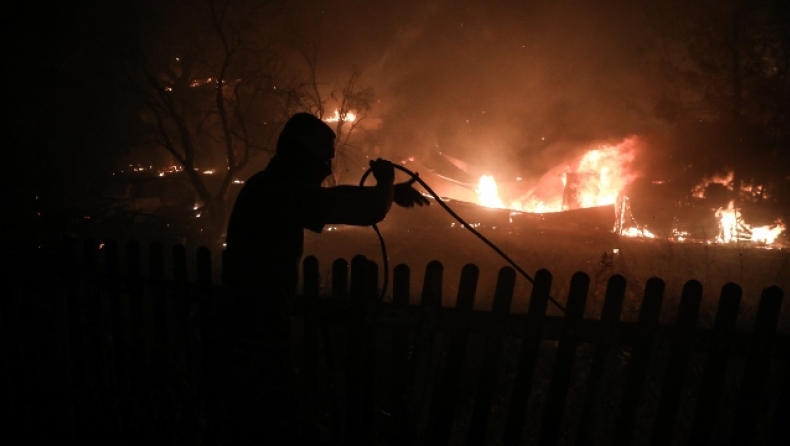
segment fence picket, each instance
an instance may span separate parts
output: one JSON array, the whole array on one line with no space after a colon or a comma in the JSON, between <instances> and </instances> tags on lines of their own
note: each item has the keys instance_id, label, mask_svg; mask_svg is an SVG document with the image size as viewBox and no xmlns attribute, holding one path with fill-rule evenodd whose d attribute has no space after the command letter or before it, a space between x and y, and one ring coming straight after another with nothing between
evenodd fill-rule
<instances>
[{"instance_id":1,"label":"fence picket","mask_svg":"<svg viewBox=\"0 0 790 446\"><path fill-rule=\"evenodd\" d=\"M130 319L126 325L130 342L128 346L129 390L133 398L137 401L135 415L136 420L140 427L129 431L129 437L130 441L140 443L150 441L151 435L148 429L152 424L149 418L151 411L151 402L146 389L150 388L148 376L148 367L144 341L143 288L141 246L136 240L129 240L126 244L127 268L127 278L126 282L129 296L129 309Z\"/></svg>"},{"instance_id":2,"label":"fence picket","mask_svg":"<svg viewBox=\"0 0 790 446\"><path fill-rule=\"evenodd\" d=\"M479 273L477 266L472 264L467 264L462 269L454 319L450 336L449 346L442 376L432 398L428 420L426 436L426 444L435 445L445 445L449 443L461 374L459 372L462 368L469 332L470 317L472 312Z\"/></svg>"},{"instance_id":3,"label":"fence picket","mask_svg":"<svg viewBox=\"0 0 790 446\"><path fill-rule=\"evenodd\" d=\"M612 275L608 281L600 321L598 326L592 362L587 377L586 389L580 416L580 424L576 438L576 444L580 446L593 444L599 417L595 407L603 398L605 393L604 377L614 355L614 347L617 340L617 330L620 320L626 287L626 279L620 275Z\"/></svg>"},{"instance_id":4,"label":"fence picket","mask_svg":"<svg viewBox=\"0 0 790 446\"><path fill-rule=\"evenodd\" d=\"M558 443L567 394L570 386L576 348L579 341L579 328L583 316L590 280L588 276L580 271L572 275L568 301L563 320L564 324L557 349L553 375L548 393L546 408L543 417L543 424L540 432L539 445L554 445Z\"/></svg>"},{"instance_id":5,"label":"fence picket","mask_svg":"<svg viewBox=\"0 0 790 446\"><path fill-rule=\"evenodd\" d=\"M170 389L167 366L168 345L166 307L167 293L165 281L165 263L163 247L158 242L149 246L149 257L152 294L151 299L151 305L153 328L153 341L151 355L151 368L152 390L155 400L154 421L153 430L157 438L167 438L171 424L171 417L174 411L169 394Z\"/></svg>"},{"instance_id":6,"label":"fence picket","mask_svg":"<svg viewBox=\"0 0 790 446\"><path fill-rule=\"evenodd\" d=\"M708 349L707 358L702 377L701 385L690 436L691 444L702 446L710 443L725 377L726 370L742 294L741 287L733 283L728 283L722 289L714 324L713 333Z\"/></svg>"},{"instance_id":7,"label":"fence picket","mask_svg":"<svg viewBox=\"0 0 790 446\"><path fill-rule=\"evenodd\" d=\"M713 330L697 326L703 287L697 280L685 283L674 325L658 326L665 283L656 277L646 283L638 323L619 321L627 284L621 275L610 277L600 320L583 319L590 279L579 271L571 281L566 313L562 318L546 316L552 277L546 269L536 272L527 314L510 314L516 272L509 268L500 269L492 310L473 310L479 271L473 263L463 267L455 308L442 308L443 265L437 261L427 264L420 305L409 305L410 269L406 264L393 268L392 304L379 300L377 264L355 255L350 265L341 258L332 263L332 298L321 299L318 259L309 256L303 263L304 295L296 300L294 317L303 317L303 348L301 425L307 436L330 444L447 445L457 440L473 446L490 442L513 446L528 441L547 445L572 440L580 446L600 443L603 435L611 435L614 443L627 444L649 440L653 446L681 442L704 446L713 442L787 444L786 418L790 408L784 397L790 392L790 335L777 332L783 294L777 286L763 289L753 329L735 332L742 292L733 282L722 287ZM64 239L61 246L36 252L41 271L1 304L2 340L5 346L3 376L8 379L6 420L29 433L29 439L78 438L105 444L156 441L212 444L221 440L220 427L228 409L218 406L212 386L215 382L214 303L223 298L223 289L213 285L211 251L198 247L196 263L188 263L184 247L173 246L172 280L165 278L167 266L161 243L148 246L150 273L147 281L140 243L130 239L121 250L114 239L101 244L84 239L80 266L71 239ZM701 352L704 360L689 432L676 427L692 356ZM609 399L615 351L631 347L613 432L603 423ZM521 337L509 404L499 389L505 346ZM547 389L533 389L543 341L556 342L555 360ZM477 378L468 432L455 429L463 382ZM523 438L536 401L529 401L533 393L548 391L538 438ZM467 376L469 339L474 335L484 340L479 377ZM584 382L574 379L574 364L579 342L594 348ZM653 401L642 401L647 378L664 371L652 421L645 419ZM508 407L502 430L492 431L499 407ZM732 377L741 381L734 398L722 398ZM565 410L579 410L579 426L570 426ZM718 414L725 411L736 420L723 430ZM727 368L733 357L741 358L745 367ZM190 283L188 265L196 267L195 281Z\"/></svg>"},{"instance_id":8,"label":"fence picket","mask_svg":"<svg viewBox=\"0 0 790 446\"><path fill-rule=\"evenodd\" d=\"M536 272L535 276L528 310L522 333L522 338L518 361L503 438L503 446L514 446L520 444L528 409L529 397L531 392L534 373L537 366L539 351L550 293L552 277L548 270L542 269Z\"/></svg>"},{"instance_id":9,"label":"fence picket","mask_svg":"<svg viewBox=\"0 0 790 446\"><path fill-rule=\"evenodd\" d=\"M503 339L505 324L511 307L515 282L515 270L509 267L504 267L499 270L492 309L487 329L484 354L471 420L466 445L470 446L485 444L494 392L499 382L498 378L502 367Z\"/></svg>"},{"instance_id":10,"label":"fence picket","mask_svg":"<svg viewBox=\"0 0 790 446\"><path fill-rule=\"evenodd\" d=\"M168 291L164 309L170 317L165 332L168 338L167 365L167 381L169 385L168 404L177 407L182 400L190 410L194 405L190 398L191 378L189 366L190 360L189 305L187 254L185 246L176 243L171 250L173 277L172 286ZM173 425L173 430L179 437L192 430L185 417L170 417L170 421ZM185 372L179 377L179 371Z\"/></svg>"},{"instance_id":11,"label":"fence picket","mask_svg":"<svg viewBox=\"0 0 790 446\"><path fill-rule=\"evenodd\" d=\"M790 419L790 366L785 366L785 370L783 374L784 385L777 398L777 403L773 417L773 421L771 426L767 428L770 437L766 443L775 446L785 446L790 443L790 429L787 428L787 420Z\"/></svg>"},{"instance_id":12,"label":"fence picket","mask_svg":"<svg viewBox=\"0 0 790 446\"><path fill-rule=\"evenodd\" d=\"M175 348L171 352L174 358L180 356L179 360L186 364L187 371L191 362L190 327L190 296L188 282L187 254L184 246L179 244L173 247L172 252L174 286L172 303L173 305L174 323L170 334L173 338ZM191 383L186 382L187 386Z\"/></svg>"},{"instance_id":13,"label":"fence picket","mask_svg":"<svg viewBox=\"0 0 790 446\"><path fill-rule=\"evenodd\" d=\"M93 239L86 239L83 243L83 274L85 283L86 303L85 317L86 321L86 354L89 359L88 364L88 378L91 382L91 392L97 396L94 404L91 408L92 416L90 420L95 431L90 431L97 441L107 443L117 442L120 435L117 417L113 405L113 397L111 381L111 360L109 344L106 340L111 338L108 314L105 310L107 302L101 286L102 281L99 276L99 246Z\"/></svg>"},{"instance_id":14,"label":"fence picket","mask_svg":"<svg viewBox=\"0 0 790 446\"><path fill-rule=\"evenodd\" d=\"M114 387L117 399L117 404L116 408L120 434L124 436L129 434L128 426L130 403L130 390L128 384L128 369L127 352L125 338L125 321L121 290L120 252L117 242L109 239L104 245L105 255L107 286L111 323L110 322L112 348Z\"/></svg>"},{"instance_id":15,"label":"fence picket","mask_svg":"<svg viewBox=\"0 0 790 446\"><path fill-rule=\"evenodd\" d=\"M763 290L757 311L754 331L751 336L751 344L749 357L742 381L739 399L736 406L736 417L738 421L734 426L732 444L737 445L750 444L758 421L760 399L763 395L764 379L770 367L770 358L779 317L782 298L782 292L779 288L774 286Z\"/></svg>"},{"instance_id":16,"label":"fence picket","mask_svg":"<svg viewBox=\"0 0 790 446\"><path fill-rule=\"evenodd\" d=\"M378 337L377 329L379 322L381 302L379 298L378 283L378 265L372 261L367 261L365 273L366 277L365 285L363 321L361 329L362 331L360 340L362 344L360 369L361 373L360 379L362 419L360 424L362 428L360 445L371 445L375 444L374 413L376 406L376 356Z\"/></svg>"},{"instance_id":17,"label":"fence picket","mask_svg":"<svg viewBox=\"0 0 790 446\"><path fill-rule=\"evenodd\" d=\"M390 412L391 416L390 445L407 445L407 431L408 385L409 381L407 375L409 360L409 328L405 321L409 318L407 311L410 299L410 270L407 265L399 264L393 269L393 297L392 308L393 318L402 322L396 323L392 330L391 357L392 380L390 385L391 391L389 395L391 402Z\"/></svg>"},{"instance_id":18,"label":"fence picket","mask_svg":"<svg viewBox=\"0 0 790 446\"><path fill-rule=\"evenodd\" d=\"M418 319L413 347L413 354L408 371L410 399L410 408L408 412L411 417L409 424L408 443L414 443L423 434L427 420L427 410L433 379L435 357L434 353L434 343L437 332L437 318L441 305L443 265L439 261L432 261L427 265L424 279Z\"/></svg>"},{"instance_id":19,"label":"fence picket","mask_svg":"<svg viewBox=\"0 0 790 446\"><path fill-rule=\"evenodd\" d=\"M365 297L369 289L367 284L368 274L368 261L363 255L357 255L352 258L351 267L351 277L349 291L349 305L346 316L347 343L348 349L345 360L346 366L345 434L344 440L346 444L358 444L362 443L363 430L367 428L366 421L367 415L362 408L362 398L364 390L363 363L362 355L364 347L365 321Z\"/></svg>"},{"instance_id":20,"label":"fence picket","mask_svg":"<svg viewBox=\"0 0 790 446\"><path fill-rule=\"evenodd\" d=\"M660 397L652 433L651 444L655 446L666 445L670 443L677 414L690 354L692 350L694 338L694 330L697 324L703 289L701 283L695 280L689 280L683 287L676 324L671 335L672 341L667 369L660 393Z\"/></svg>"},{"instance_id":21,"label":"fence picket","mask_svg":"<svg viewBox=\"0 0 790 446\"><path fill-rule=\"evenodd\" d=\"M70 435L74 439L90 425L86 423L89 416L87 412L88 402L86 398L88 394L87 363L85 348L86 343L83 325L83 305L79 269L76 260L77 256L73 238L68 236L63 238L61 259L66 305L65 312L67 331L67 336L65 340L64 351L68 354L67 371L69 375L69 399L72 403L72 407L66 409L66 417L71 427ZM13 339L12 336L5 339Z\"/></svg>"},{"instance_id":22,"label":"fence picket","mask_svg":"<svg viewBox=\"0 0 790 446\"><path fill-rule=\"evenodd\" d=\"M322 324L321 333L324 343L325 359L327 364L329 404L330 430L330 435L333 444L341 444L343 433L341 417L339 388L337 384L338 376L342 376L339 372L335 354L343 351L336 344L331 328L326 324ZM336 302L345 302L348 298L348 278L349 266L346 260L339 258L332 263L331 301Z\"/></svg>"},{"instance_id":23,"label":"fence picket","mask_svg":"<svg viewBox=\"0 0 790 446\"><path fill-rule=\"evenodd\" d=\"M621 445L628 445L632 443L635 426L635 416L644 385L648 372L654 344L654 333L658 324L665 285L662 279L653 277L648 280L646 285L638 319L638 330L631 353L631 359L628 365L628 375L625 382L620 408L620 415L616 427L614 438L614 444Z\"/></svg>"},{"instance_id":24,"label":"fence picket","mask_svg":"<svg viewBox=\"0 0 790 446\"><path fill-rule=\"evenodd\" d=\"M196 252L196 276L198 287L196 299L198 309L196 333L200 357L198 361L193 360L191 364L193 372L193 383L198 383L195 392L198 399L202 400L202 407L205 413L207 443L214 443L218 441L214 423L218 402L215 385L217 375L211 349L215 328L212 324L215 319L211 316L215 310L214 293L211 251L205 247L200 247ZM194 408L198 411L199 405L195 403ZM199 361L200 367L196 366Z\"/></svg>"},{"instance_id":25,"label":"fence picket","mask_svg":"<svg viewBox=\"0 0 790 446\"><path fill-rule=\"evenodd\" d=\"M303 261L303 344L304 395L305 419L303 423L304 429L310 431L311 435L318 434L312 430L320 418L317 397L320 391L319 386L318 362L319 322L318 316L319 294L319 262L315 256L308 256Z\"/></svg>"}]
</instances>

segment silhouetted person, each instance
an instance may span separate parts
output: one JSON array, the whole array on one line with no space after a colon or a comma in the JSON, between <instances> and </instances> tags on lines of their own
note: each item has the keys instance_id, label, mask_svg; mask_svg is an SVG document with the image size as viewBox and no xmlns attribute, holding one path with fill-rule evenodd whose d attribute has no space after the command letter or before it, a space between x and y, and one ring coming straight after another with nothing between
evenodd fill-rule
<instances>
[{"instance_id":1,"label":"silhouetted person","mask_svg":"<svg viewBox=\"0 0 790 446\"><path fill-rule=\"evenodd\" d=\"M403 207L422 206L430 202L411 186L414 180L394 185L394 169L391 162L379 159L370 163L376 186L349 186L320 187L322 183L332 172L331 166L335 151L335 135L329 126L311 114L299 113L289 119L278 138L276 153L266 168L246 181L234 205L228 227L223 272L223 283L229 293L231 310L222 347L228 368L221 378L227 385L232 441L241 444L295 444L292 416L294 410L289 352L290 306L296 291L300 264L303 253L304 228L319 233L328 224L372 225L384 219L394 201Z\"/></svg>"}]
</instances>

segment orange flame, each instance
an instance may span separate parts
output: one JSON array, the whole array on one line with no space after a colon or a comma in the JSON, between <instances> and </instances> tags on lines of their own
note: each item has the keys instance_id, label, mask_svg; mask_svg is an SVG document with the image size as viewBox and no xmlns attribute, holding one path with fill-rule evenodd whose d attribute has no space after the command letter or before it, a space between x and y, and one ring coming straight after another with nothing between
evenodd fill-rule
<instances>
[{"instance_id":1,"label":"orange flame","mask_svg":"<svg viewBox=\"0 0 790 446\"><path fill-rule=\"evenodd\" d=\"M629 168L636 155L636 137L632 137L615 146L601 146L588 151L572 165L569 165L565 175L557 177L556 181L562 181L562 186L557 185L557 190L564 190L567 195L573 196L574 204L565 208L584 208L614 204L621 191L638 176ZM493 177L485 175L480 179L476 189L479 204L490 207L506 208L518 211L543 213L548 212L558 212L563 210L563 196L532 196L524 197L505 206L497 193L497 187Z\"/></svg>"},{"instance_id":2,"label":"orange flame","mask_svg":"<svg viewBox=\"0 0 790 446\"><path fill-rule=\"evenodd\" d=\"M630 164L634 161L635 153L632 140L627 140L618 146L606 146L586 152L575 171L579 174L580 179L578 187L578 199L580 207L584 208L614 204L619 194L636 176L630 169Z\"/></svg>"},{"instance_id":3,"label":"orange flame","mask_svg":"<svg viewBox=\"0 0 790 446\"><path fill-rule=\"evenodd\" d=\"M345 122L354 122L356 119L356 114L350 111L346 112L344 117L341 117L340 113L337 109L336 109L331 117L325 119L325 122L337 122L341 121L341 118Z\"/></svg>"},{"instance_id":4,"label":"orange flame","mask_svg":"<svg viewBox=\"0 0 790 446\"><path fill-rule=\"evenodd\" d=\"M498 188L493 176L483 175L480 179L475 190L478 195L478 200L481 205L493 208L503 208L505 207L498 195Z\"/></svg>"},{"instance_id":5,"label":"orange flame","mask_svg":"<svg viewBox=\"0 0 790 446\"><path fill-rule=\"evenodd\" d=\"M720 208L715 211L715 216L719 219L720 231L717 241L725 243L736 242L742 240L748 240L756 243L773 244L780 235L785 231L786 227L780 219L776 221L774 225L770 225L753 227L745 222L739 209L735 207L734 201L730 201L726 209Z\"/></svg>"}]
</instances>

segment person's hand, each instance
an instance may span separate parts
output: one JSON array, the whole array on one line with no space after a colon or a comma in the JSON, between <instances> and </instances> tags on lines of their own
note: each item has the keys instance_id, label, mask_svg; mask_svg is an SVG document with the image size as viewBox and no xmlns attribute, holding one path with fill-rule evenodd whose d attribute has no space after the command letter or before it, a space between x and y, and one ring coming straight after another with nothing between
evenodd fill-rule
<instances>
[{"instance_id":1,"label":"person's hand","mask_svg":"<svg viewBox=\"0 0 790 446\"><path fill-rule=\"evenodd\" d=\"M394 185L394 197L393 201L400 206L408 208L416 206L420 206L430 205L430 201L423 195L412 187L412 185L417 179L417 173L407 182L399 183Z\"/></svg>"},{"instance_id":2,"label":"person's hand","mask_svg":"<svg viewBox=\"0 0 790 446\"><path fill-rule=\"evenodd\" d=\"M372 173L378 184L385 184L392 185L394 182L394 168L391 162L380 158L379 158L374 161L370 160L370 166Z\"/></svg>"}]
</instances>

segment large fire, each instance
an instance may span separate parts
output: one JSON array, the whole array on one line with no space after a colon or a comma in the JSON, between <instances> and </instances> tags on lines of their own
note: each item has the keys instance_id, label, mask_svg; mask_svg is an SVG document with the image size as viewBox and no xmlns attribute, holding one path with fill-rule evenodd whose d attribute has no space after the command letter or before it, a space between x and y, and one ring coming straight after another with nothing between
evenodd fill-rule
<instances>
[{"instance_id":1,"label":"large fire","mask_svg":"<svg viewBox=\"0 0 790 446\"><path fill-rule=\"evenodd\" d=\"M498 193L498 188L493 176L484 175L480 179L476 191L478 195L478 203L484 206L496 208L507 208L515 211L544 213L614 204L619 194L637 175L630 166L635 156L635 138L630 138L615 146L609 145L589 150L576 160L563 166L565 171L560 174L546 179L546 188L553 192L549 195L531 195L510 201L509 205L505 206Z\"/></svg>"},{"instance_id":2,"label":"large fire","mask_svg":"<svg viewBox=\"0 0 790 446\"><path fill-rule=\"evenodd\" d=\"M639 175L630 168L636 154L636 138L632 137L615 146L604 146L589 150L574 163L568 163L560 174L544 176L545 183L557 182L546 189L554 192L541 195L533 193L512 201L506 206L500 195L494 176L482 175L475 189L479 204L487 207L534 213L547 213L615 204L621 196L622 191ZM785 230L787 226L779 219L773 225L753 226L747 223L733 200L727 206L712 210L719 224L719 233L715 240L719 243L749 242L772 245ZM693 198L705 198L705 192L711 184L718 184L732 192L734 175L731 171L704 178L702 182L690 191ZM753 201L766 198L766 191L762 186L744 182L739 195L742 200ZM647 227L630 227L623 222L615 227L620 235L630 237L657 238ZM674 236L675 241L687 241L686 233L679 233Z\"/></svg>"},{"instance_id":3,"label":"large fire","mask_svg":"<svg viewBox=\"0 0 790 446\"><path fill-rule=\"evenodd\" d=\"M720 232L717 238L717 242L728 243L743 241L749 241L757 243L773 244L786 228L782 221L778 220L774 225L770 225L753 227L745 222L739 209L735 206L734 201L729 201L727 208L720 208L715 211L715 215L719 220Z\"/></svg>"}]
</instances>

